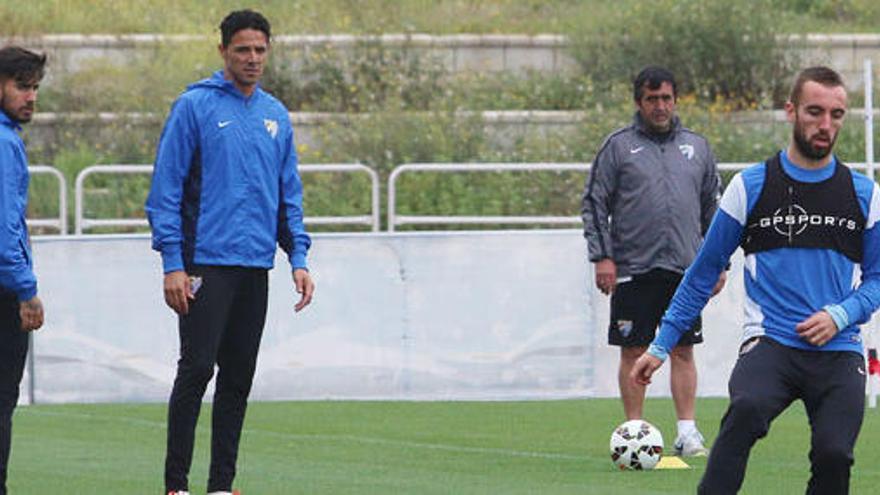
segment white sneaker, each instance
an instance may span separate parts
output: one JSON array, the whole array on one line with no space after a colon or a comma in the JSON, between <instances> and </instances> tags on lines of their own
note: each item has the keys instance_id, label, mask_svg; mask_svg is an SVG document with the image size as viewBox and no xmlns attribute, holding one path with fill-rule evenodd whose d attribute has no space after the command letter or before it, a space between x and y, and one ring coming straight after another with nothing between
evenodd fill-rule
<instances>
[{"instance_id":1,"label":"white sneaker","mask_svg":"<svg viewBox=\"0 0 880 495\"><path fill-rule=\"evenodd\" d=\"M186 491L172 491L167 494L169 495L190 495L190 492Z\"/></svg>"},{"instance_id":2,"label":"white sneaker","mask_svg":"<svg viewBox=\"0 0 880 495\"><path fill-rule=\"evenodd\" d=\"M675 454L679 456L696 457L704 457L708 455L708 450L704 445L704 438L698 430L694 430L689 433L680 436L676 439L673 447Z\"/></svg>"}]
</instances>

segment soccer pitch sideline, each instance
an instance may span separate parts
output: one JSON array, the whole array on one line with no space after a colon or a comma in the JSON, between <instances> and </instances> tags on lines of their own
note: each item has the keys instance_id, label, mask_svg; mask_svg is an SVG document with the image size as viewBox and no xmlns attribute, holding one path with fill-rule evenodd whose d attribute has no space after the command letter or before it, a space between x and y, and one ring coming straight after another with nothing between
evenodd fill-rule
<instances>
[{"instance_id":1,"label":"soccer pitch sideline","mask_svg":"<svg viewBox=\"0 0 880 495\"><path fill-rule=\"evenodd\" d=\"M516 402L257 402L250 404L245 424L236 486L246 495L301 494L693 494L705 466L705 459L688 459L692 469L623 473L613 466L608 454L611 430L623 420L619 401L611 399ZM21 407L15 413L9 488L14 495L79 494L102 493L144 495L161 493L165 435L165 404L92 404L88 405L44 405ZM775 421L767 438L758 444L750 460L743 493L803 494L808 474L809 429L802 405L794 405ZM851 494L877 494L880 483L880 410L868 409L857 449ZM204 404L190 483L194 494L204 493L209 445L210 404ZM670 399L648 399L645 417L661 429L668 449L675 435L673 407ZM711 444L727 399L699 399L698 408L701 428Z\"/></svg>"}]
</instances>

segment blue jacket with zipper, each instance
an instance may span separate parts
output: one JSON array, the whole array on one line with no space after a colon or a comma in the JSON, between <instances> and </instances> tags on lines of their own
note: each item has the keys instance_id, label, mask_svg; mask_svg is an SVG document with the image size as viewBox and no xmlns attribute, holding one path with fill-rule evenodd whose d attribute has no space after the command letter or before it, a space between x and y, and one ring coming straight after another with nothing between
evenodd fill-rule
<instances>
[{"instance_id":1,"label":"blue jacket with zipper","mask_svg":"<svg viewBox=\"0 0 880 495\"><path fill-rule=\"evenodd\" d=\"M297 158L292 127L287 110L279 101L258 87L248 98L218 71L210 78L191 84L173 105L159 141L150 192L145 207L153 232L152 248L162 253L164 273L187 269L194 264L272 268L277 243L287 252L293 269L306 268L306 256L311 241L303 225L302 186L297 169Z\"/></svg>"},{"instance_id":2,"label":"blue jacket with zipper","mask_svg":"<svg viewBox=\"0 0 880 495\"><path fill-rule=\"evenodd\" d=\"M19 301L31 300L37 293L37 283L32 267L32 258L25 218L27 203L29 177L26 151L22 140L19 135L20 126L8 117L5 112L0 111L0 214L2 221L0 228L0 294L15 294Z\"/></svg>"}]
</instances>

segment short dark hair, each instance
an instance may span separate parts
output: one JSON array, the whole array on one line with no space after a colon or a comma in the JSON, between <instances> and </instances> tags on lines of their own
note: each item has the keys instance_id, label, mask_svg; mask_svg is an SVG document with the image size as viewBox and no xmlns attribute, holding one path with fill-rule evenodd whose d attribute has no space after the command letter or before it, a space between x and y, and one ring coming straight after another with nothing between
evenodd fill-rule
<instances>
[{"instance_id":1,"label":"short dark hair","mask_svg":"<svg viewBox=\"0 0 880 495\"><path fill-rule=\"evenodd\" d=\"M46 54L39 54L18 46L6 46L0 49L0 79L4 80L13 79L19 82L30 83L43 79L46 60Z\"/></svg>"},{"instance_id":2,"label":"short dark hair","mask_svg":"<svg viewBox=\"0 0 880 495\"><path fill-rule=\"evenodd\" d=\"M826 66L814 66L802 70L795 78L789 97L790 102L797 106L799 102L803 88L806 82L812 81L827 87L836 87L838 86L845 87L844 81L841 75L834 70Z\"/></svg>"},{"instance_id":3,"label":"short dark hair","mask_svg":"<svg viewBox=\"0 0 880 495\"><path fill-rule=\"evenodd\" d=\"M271 38L271 29L269 21L260 13L249 9L230 12L223 20L220 25L222 46L227 47L236 32L246 29L253 29L261 31L266 35L267 43Z\"/></svg>"},{"instance_id":4,"label":"short dark hair","mask_svg":"<svg viewBox=\"0 0 880 495\"><path fill-rule=\"evenodd\" d=\"M673 73L664 67L651 65L643 68L638 74L633 81L633 96L636 101L640 101L642 97L644 88L647 84L648 89L655 90L659 88L665 82L670 83L673 89L673 96L677 98L677 84Z\"/></svg>"}]
</instances>

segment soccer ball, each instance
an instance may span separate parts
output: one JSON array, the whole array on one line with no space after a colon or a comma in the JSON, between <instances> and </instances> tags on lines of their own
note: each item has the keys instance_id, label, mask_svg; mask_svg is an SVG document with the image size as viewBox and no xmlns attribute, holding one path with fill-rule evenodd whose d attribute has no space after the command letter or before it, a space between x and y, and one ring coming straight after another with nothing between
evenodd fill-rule
<instances>
[{"instance_id":1,"label":"soccer ball","mask_svg":"<svg viewBox=\"0 0 880 495\"><path fill-rule=\"evenodd\" d=\"M630 420L617 427L612 433L610 440L610 452L612 461L621 469L648 470L653 469L661 459L664 444L660 431L654 426L644 420Z\"/></svg>"}]
</instances>

